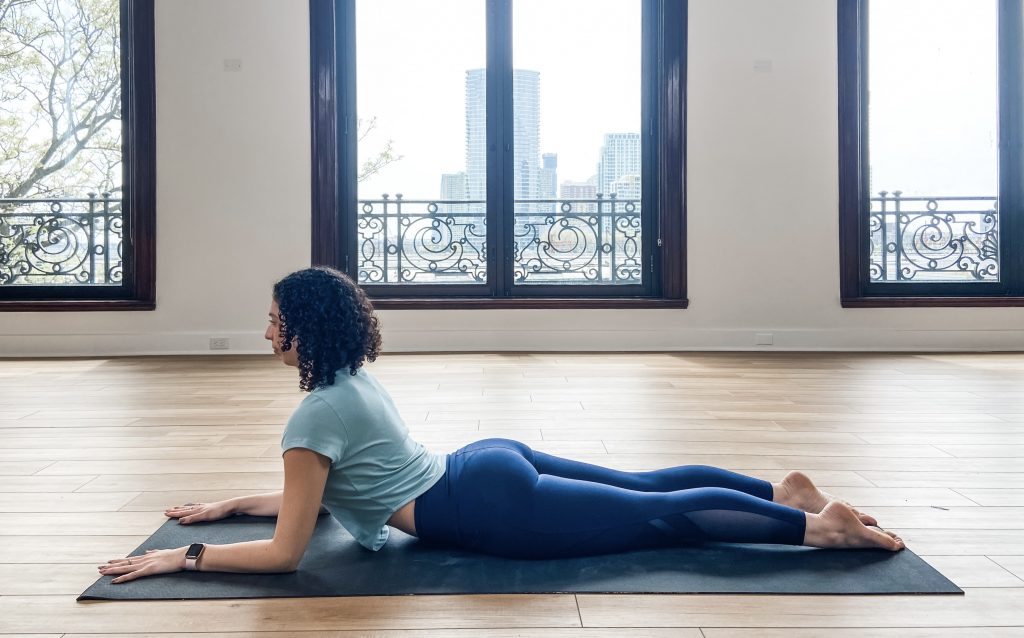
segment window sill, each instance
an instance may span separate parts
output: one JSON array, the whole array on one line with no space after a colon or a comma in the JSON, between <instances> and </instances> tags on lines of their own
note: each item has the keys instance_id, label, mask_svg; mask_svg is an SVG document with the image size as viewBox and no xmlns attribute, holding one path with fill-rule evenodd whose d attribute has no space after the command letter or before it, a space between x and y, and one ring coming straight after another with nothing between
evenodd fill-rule
<instances>
[{"instance_id":1,"label":"window sill","mask_svg":"<svg viewBox=\"0 0 1024 638\"><path fill-rule=\"evenodd\" d=\"M1024 307L1024 297L1011 297L1007 296L991 297L977 297L867 297L845 298L840 301L843 308L876 308L899 307Z\"/></svg>"},{"instance_id":2,"label":"window sill","mask_svg":"<svg viewBox=\"0 0 1024 638\"><path fill-rule=\"evenodd\" d=\"M0 300L0 312L67 312L90 311L150 311L155 310L155 302L151 301L118 299L115 300Z\"/></svg>"},{"instance_id":3,"label":"window sill","mask_svg":"<svg viewBox=\"0 0 1024 638\"><path fill-rule=\"evenodd\" d=\"M422 298L372 298L375 309L388 310L508 309L684 309L688 307L688 299L642 298L471 298L448 297L426 297Z\"/></svg>"}]
</instances>

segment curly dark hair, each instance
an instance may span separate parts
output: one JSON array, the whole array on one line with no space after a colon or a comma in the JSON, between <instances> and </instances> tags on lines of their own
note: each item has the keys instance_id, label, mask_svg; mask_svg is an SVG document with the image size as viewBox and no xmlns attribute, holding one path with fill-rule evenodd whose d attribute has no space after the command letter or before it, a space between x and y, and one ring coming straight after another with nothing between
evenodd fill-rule
<instances>
[{"instance_id":1,"label":"curly dark hair","mask_svg":"<svg viewBox=\"0 0 1024 638\"><path fill-rule=\"evenodd\" d=\"M380 352L381 342L379 323L370 300L362 289L346 275L334 269L317 266L289 274L274 285L273 298L278 304L281 324L282 350L290 350L294 338L298 339L297 347L301 389L307 392L334 384L336 372L347 366L351 376L367 361L374 361Z\"/></svg>"}]
</instances>

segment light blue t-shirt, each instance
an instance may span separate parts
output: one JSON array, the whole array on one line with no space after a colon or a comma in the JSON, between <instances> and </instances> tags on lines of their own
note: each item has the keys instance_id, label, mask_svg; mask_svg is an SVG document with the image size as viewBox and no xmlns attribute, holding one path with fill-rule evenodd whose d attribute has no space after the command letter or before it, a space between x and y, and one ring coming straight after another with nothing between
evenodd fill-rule
<instances>
[{"instance_id":1,"label":"light blue t-shirt","mask_svg":"<svg viewBox=\"0 0 1024 638\"><path fill-rule=\"evenodd\" d=\"M426 492L445 472L444 456L432 453L411 438L391 398L381 385L361 367L353 377L346 368L338 372L333 385L312 391L300 404L289 419L282 440L282 452L298 447L312 450L330 459L331 464L323 497L323 506L365 547L376 552L387 542L389 532L386 522L401 506Z\"/></svg>"}]
</instances>

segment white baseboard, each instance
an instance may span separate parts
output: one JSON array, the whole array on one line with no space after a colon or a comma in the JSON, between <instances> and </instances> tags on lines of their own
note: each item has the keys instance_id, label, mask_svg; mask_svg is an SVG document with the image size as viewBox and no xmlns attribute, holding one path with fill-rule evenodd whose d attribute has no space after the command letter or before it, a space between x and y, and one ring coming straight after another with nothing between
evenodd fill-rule
<instances>
[{"instance_id":1,"label":"white baseboard","mask_svg":"<svg viewBox=\"0 0 1024 638\"><path fill-rule=\"evenodd\" d=\"M635 351L848 351L963 352L1024 351L1024 330L882 330L876 329L776 330L762 328L757 330L735 329L632 330L626 331L566 330L391 330L384 333L384 351L392 353L408 352ZM262 332L209 333L166 332L131 334L0 335L0 357L130 356L149 355L199 355L270 354ZM210 337L229 338L231 347L226 350L209 350ZM773 346L756 346L756 335L767 332L773 335Z\"/></svg>"}]
</instances>

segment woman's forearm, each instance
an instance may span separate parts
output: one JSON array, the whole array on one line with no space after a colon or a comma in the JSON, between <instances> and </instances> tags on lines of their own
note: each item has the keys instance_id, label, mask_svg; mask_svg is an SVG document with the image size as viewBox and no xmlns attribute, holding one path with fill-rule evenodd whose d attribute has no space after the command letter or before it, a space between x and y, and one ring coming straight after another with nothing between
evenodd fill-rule
<instances>
[{"instance_id":1,"label":"woman's forearm","mask_svg":"<svg viewBox=\"0 0 1024 638\"><path fill-rule=\"evenodd\" d=\"M229 499L229 503L231 503L233 514L246 514L256 516L278 516L280 509L283 491L240 497ZM320 513L326 513L328 510L321 505Z\"/></svg>"},{"instance_id":2,"label":"woman's forearm","mask_svg":"<svg viewBox=\"0 0 1024 638\"><path fill-rule=\"evenodd\" d=\"M268 493L248 496L236 497L229 500L231 504L233 513L240 514L246 514L256 516L278 516L281 507L282 491Z\"/></svg>"},{"instance_id":3,"label":"woman's forearm","mask_svg":"<svg viewBox=\"0 0 1024 638\"><path fill-rule=\"evenodd\" d=\"M292 556L279 544L275 545L273 540L268 539L220 545L207 545L197 563L199 571L231 572L236 573L277 573L295 571L302 555ZM182 565L184 565L184 554L182 554Z\"/></svg>"}]
</instances>

